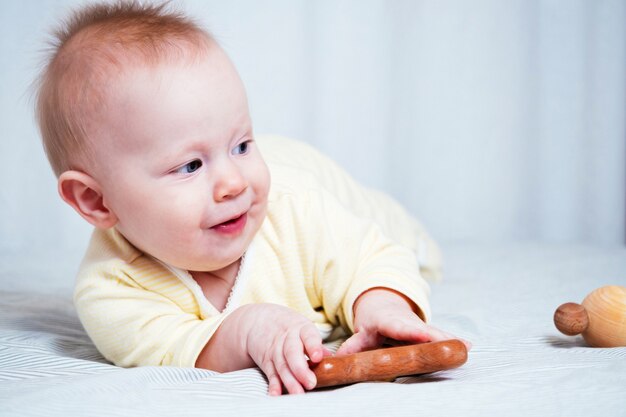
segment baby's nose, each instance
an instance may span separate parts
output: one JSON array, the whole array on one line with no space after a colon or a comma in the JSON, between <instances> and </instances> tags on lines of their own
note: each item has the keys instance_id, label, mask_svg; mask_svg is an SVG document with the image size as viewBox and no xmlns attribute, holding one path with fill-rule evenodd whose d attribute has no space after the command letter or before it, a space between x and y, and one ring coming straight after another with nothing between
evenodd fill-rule
<instances>
[{"instance_id":1,"label":"baby's nose","mask_svg":"<svg viewBox=\"0 0 626 417\"><path fill-rule=\"evenodd\" d=\"M219 202L233 198L244 192L248 185L248 181L235 164L231 162L232 163L224 164L224 169L221 171L215 184L214 193L214 199Z\"/></svg>"}]
</instances>

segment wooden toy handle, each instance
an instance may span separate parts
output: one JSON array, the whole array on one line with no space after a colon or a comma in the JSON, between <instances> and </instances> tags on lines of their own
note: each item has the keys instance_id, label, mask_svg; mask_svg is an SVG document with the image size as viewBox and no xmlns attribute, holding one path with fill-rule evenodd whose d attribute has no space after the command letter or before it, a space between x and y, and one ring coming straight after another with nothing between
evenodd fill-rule
<instances>
[{"instance_id":1,"label":"wooden toy handle","mask_svg":"<svg viewBox=\"0 0 626 417\"><path fill-rule=\"evenodd\" d=\"M379 349L342 356L325 358L317 364L312 364L312 369L317 378L316 388L347 384L365 381L380 381L391 380L400 376L428 373L455 368L465 363L467 359L467 350L464 344L459 340L446 340L448 341L435 342L404 346Z\"/></svg>"},{"instance_id":2,"label":"wooden toy handle","mask_svg":"<svg viewBox=\"0 0 626 417\"><path fill-rule=\"evenodd\" d=\"M558 307L554 314L553 320L558 330L565 335L572 336L582 333L589 327L589 319L588 314L584 306L576 303L568 302Z\"/></svg>"}]
</instances>

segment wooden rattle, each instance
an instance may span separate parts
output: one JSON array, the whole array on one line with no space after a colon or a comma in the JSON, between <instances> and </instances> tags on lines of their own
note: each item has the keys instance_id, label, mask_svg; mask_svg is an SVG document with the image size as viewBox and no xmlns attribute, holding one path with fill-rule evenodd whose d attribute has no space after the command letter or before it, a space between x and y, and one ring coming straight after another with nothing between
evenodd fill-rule
<instances>
[{"instance_id":1,"label":"wooden rattle","mask_svg":"<svg viewBox=\"0 0 626 417\"><path fill-rule=\"evenodd\" d=\"M459 340L449 340L447 341L435 342L404 346L378 349L341 356L324 358L321 362L312 365L312 369L317 378L317 388L367 381L388 381L400 376L429 373L459 367L467 361L467 350L464 344Z\"/></svg>"},{"instance_id":2,"label":"wooden rattle","mask_svg":"<svg viewBox=\"0 0 626 417\"><path fill-rule=\"evenodd\" d=\"M626 346L626 287L618 286L606 286L597 289L592 292L583 300L582 305L574 303L566 303L558 307L554 315L554 322L558 330L567 335L576 335L581 333L585 341L592 347L613 347Z\"/></svg>"}]
</instances>

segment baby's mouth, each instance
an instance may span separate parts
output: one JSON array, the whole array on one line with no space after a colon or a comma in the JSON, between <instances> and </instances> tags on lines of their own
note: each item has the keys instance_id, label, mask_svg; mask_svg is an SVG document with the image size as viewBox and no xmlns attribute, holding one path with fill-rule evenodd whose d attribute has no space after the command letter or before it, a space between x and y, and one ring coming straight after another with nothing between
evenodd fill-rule
<instances>
[{"instance_id":1,"label":"baby's mouth","mask_svg":"<svg viewBox=\"0 0 626 417\"><path fill-rule=\"evenodd\" d=\"M223 226L224 226L235 223L236 222L241 219L241 217L244 215L241 215L237 217L227 221L219 224L214 227Z\"/></svg>"},{"instance_id":2,"label":"baby's mouth","mask_svg":"<svg viewBox=\"0 0 626 417\"><path fill-rule=\"evenodd\" d=\"M211 227L211 229L221 233L228 234L232 234L240 232L245 227L247 220L247 211L237 217Z\"/></svg>"}]
</instances>

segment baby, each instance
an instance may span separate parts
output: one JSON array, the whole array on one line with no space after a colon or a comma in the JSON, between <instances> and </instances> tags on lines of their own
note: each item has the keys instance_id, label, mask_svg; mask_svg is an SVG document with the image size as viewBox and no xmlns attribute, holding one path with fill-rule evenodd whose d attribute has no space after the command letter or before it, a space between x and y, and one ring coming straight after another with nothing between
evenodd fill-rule
<instances>
[{"instance_id":1,"label":"baby","mask_svg":"<svg viewBox=\"0 0 626 417\"><path fill-rule=\"evenodd\" d=\"M360 187L332 162L304 144L277 137L254 138L244 87L231 61L210 35L185 16L161 6L122 2L110 5L98 4L79 10L56 35L57 43L41 77L38 91L37 114L46 152L56 174L60 196L96 229L78 274L74 296L79 318L102 355L119 366L164 365L196 367L225 372L258 366L268 378L270 395L314 389L317 381L306 360L316 363L330 353L322 343L338 327L353 335L338 348L337 356L379 347L386 338L411 343L442 340L454 337L424 323L429 319L428 286L421 276L415 252L423 254L422 271L436 276L439 270L438 249L418 225L392 199Z\"/></svg>"}]
</instances>

